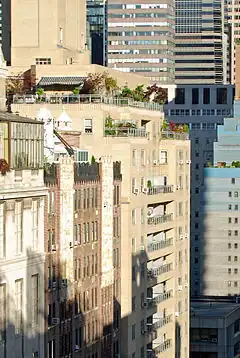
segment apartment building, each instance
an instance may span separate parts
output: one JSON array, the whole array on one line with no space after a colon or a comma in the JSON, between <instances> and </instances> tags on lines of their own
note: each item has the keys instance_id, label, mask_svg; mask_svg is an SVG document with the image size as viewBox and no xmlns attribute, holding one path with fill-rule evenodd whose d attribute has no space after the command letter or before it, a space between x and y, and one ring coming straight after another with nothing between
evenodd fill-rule
<instances>
[{"instance_id":1,"label":"apartment building","mask_svg":"<svg viewBox=\"0 0 240 358\"><path fill-rule=\"evenodd\" d=\"M159 120L159 105L157 109L149 104L140 103L138 108L123 103L105 104L100 102L86 103L66 104L65 110L72 121L73 130L81 132L78 146L98 158L111 154L113 161L121 161L122 182L120 202L121 220L121 293L120 297L121 311L121 332L120 351L121 357L150 357L154 355L169 357L180 353L184 357L188 357L189 337L189 256L190 152L190 145L187 133L162 132L163 110ZM12 110L34 117L41 104L13 104ZM48 103L46 107L55 119L61 111L61 105Z\"/></svg>"},{"instance_id":2,"label":"apartment building","mask_svg":"<svg viewBox=\"0 0 240 358\"><path fill-rule=\"evenodd\" d=\"M174 83L174 49L175 45L174 34L174 1L170 0L161 0L150 4L146 3L131 1L120 2L119 0L112 0L108 2L108 67L127 73L136 73L149 78L149 82L161 84L165 84Z\"/></svg>"},{"instance_id":3,"label":"apartment building","mask_svg":"<svg viewBox=\"0 0 240 358\"><path fill-rule=\"evenodd\" d=\"M24 70L35 64L40 65L63 65L76 63L89 64L89 52L86 48L86 4L84 0L54 1L50 2L46 0L39 1L11 0L11 65L19 69Z\"/></svg>"},{"instance_id":4,"label":"apartment building","mask_svg":"<svg viewBox=\"0 0 240 358\"><path fill-rule=\"evenodd\" d=\"M229 31L227 23L226 8L225 0L215 0L211 1L207 0L176 0L175 4L176 10L176 44L175 59L176 83L183 84L200 84L204 83L209 84L226 84L230 82L229 45Z\"/></svg>"},{"instance_id":5,"label":"apartment building","mask_svg":"<svg viewBox=\"0 0 240 358\"><path fill-rule=\"evenodd\" d=\"M65 156L58 161L48 166L45 171L45 182L49 190L48 196L45 203L45 250L46 254L45 269L45 306L48 319L45 326L46 338L46 357L62 357L70 354L74 357L115 357L120 351L119 336L120 308L120 214L119 205L121 177L120 168L120 163L114 163L110 160L92 164L75 162ZM108 191L108 199L105 190L106 180L112 188L112 192ZM107 228L113 233L113 239L107 238ZM107 207L108 215L104 214L105 206ZM106 206L111 204L111 208ZM105 272L108 268L109 272Z\"/></svg>"},{"instance_id":6,"label":"apartment building","mask_svg":"<svg viewBox=\"0 0 240 358\"><path fill-rule=\"evenodd\" d=\"M240 309L239 302L236 302L236 298L224 297L212 298L211 296L199 299L191 300L191 349L190 358L214 358L239 357L240 349Z\"/></svg>"},{"instance_id":7,"label":"apartment building","mask_svg":"<svg viewBox=\"0 0 240 358\"><path fill-rule=\"evenodd\" d=\"M231 117L233 113L234 87L230 85L177 85L175 92L172 96L173 98L164 107L165 115L169 122L187 124L189 125L189 134L191 141L191 231L191 294L195 296L199 294L200 290L200 278L201 280L200 270L201 252L199 247L201 240L201 212L204 176L204 167L213 163L213 144L216 140L217 136L217 125L222 124L225 117Z\"/></svg>"},{"instance_id":8,"label":"apartment building","mask_svg":"<svg viewBox=\"0 0 240 358\"><path fill-rule=\"evenodd\" d=\"M231 59L231 83L235 83L236 69L236 46L239 42L240 38L240 28L239 30L240 18L239 13L240 9L240 5L239 1L233 0L229 0L227 1L228 21L230 29L230 39Z\"/></svg>"},{"instance_id":9,"label":"apartment building","mask_svg":"<svg viewBox=\"0 0 240 358\"><path fill-rule=\"evenodd\" d=\"M42 239L44 235L44 200L47 193L43 179L43 123L2 112L0 118L0 242L0 356L5 358L20 357L36 357L44 358L44 323L45 319L44 314L44 244Z\"/></svg>"}]
</instances>

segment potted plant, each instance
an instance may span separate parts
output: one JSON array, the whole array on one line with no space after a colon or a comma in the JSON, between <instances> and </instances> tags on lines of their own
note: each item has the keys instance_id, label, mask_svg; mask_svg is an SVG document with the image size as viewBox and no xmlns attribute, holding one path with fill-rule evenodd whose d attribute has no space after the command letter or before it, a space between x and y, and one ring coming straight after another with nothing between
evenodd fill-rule
<instances>
[{"instance_id":1,"label":"potted plant","mask_svg":"<svg viewBox=\"0 0 240 358\"><path fill-rule=\"evenodd\" d=\"M149 190L152 186L151 180L148 180L147 183L147 187Z\"/></svg>"},{"instance_id":2,"label":"potted plant","mask_svg":"<svg viewBox=\"0 0 240 358\"><path fill-rule=\"evenodd\" d=\"M9 165L5 159L0 159L0 171L2 175L6 175L7 172L10 172L10 168Z\"/></svg>"}]
</instances>

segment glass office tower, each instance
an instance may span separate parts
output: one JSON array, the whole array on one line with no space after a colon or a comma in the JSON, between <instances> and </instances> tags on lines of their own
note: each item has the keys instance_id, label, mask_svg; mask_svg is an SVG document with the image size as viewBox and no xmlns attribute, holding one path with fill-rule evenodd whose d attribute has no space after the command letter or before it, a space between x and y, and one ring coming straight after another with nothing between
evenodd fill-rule
<instances>
[{"instance_id":1,"label":"glass office tower","mask_svg":"<svg viewBox=\"0 0 240 358\"><path fill-rule=\"evenodd\" d=\"M106 66L107 64L107 5L106 1L91 0L87 0L87 17L89 40L89 47L91 51L91 63Z\"/></svg>"},{"instance_id":2,"label":"glass office tower","mask_svg":"<svg viewBox=\"0 0 240 358\"><path fill-rule=\"evenodd\" d=\"M176 83L186 84L197 83L229 83L230 78L229 65L229 38L227 16L226 0L175 0L176 12Z\"/></svg>"}]
</instances>

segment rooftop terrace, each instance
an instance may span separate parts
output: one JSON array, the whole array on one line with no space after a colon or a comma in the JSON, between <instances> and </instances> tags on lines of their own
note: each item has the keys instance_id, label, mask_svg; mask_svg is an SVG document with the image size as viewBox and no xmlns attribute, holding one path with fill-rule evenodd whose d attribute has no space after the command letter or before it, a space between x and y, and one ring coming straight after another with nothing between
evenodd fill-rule
<instances>
[{"instance_id":1,"label":"rooftop terrace","mask_svg":"<svg viewBox=\"0 0 240 358\"><path fill-rule=\"evenodd\" d=\"M123 107L128 107L141 108L147 110L163 112L163 105L153 102L146 102L134 101L133 99L129 98L110 97L99 95L91 94L93 95L72 95L74 94L51 95L47 94L40 97L35 95L15 95L13 98L13 104L41 104L45 103L52 104L62 104L66 105L71 104L102 104L118 106Z\"/></svg>"}]
</instances>

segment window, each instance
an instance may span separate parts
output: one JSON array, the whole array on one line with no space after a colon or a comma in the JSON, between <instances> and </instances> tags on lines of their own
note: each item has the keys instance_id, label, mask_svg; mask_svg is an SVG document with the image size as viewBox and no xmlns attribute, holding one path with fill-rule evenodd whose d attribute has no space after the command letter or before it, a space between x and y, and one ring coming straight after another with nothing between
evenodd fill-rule
<instances>
[{"instance_id":1,"label":"window","mask_svg":"<svg viewBox=\"0 0 240 358\"><path fill-rule=\"evenodd\" d=\"M132 266L132 281L135 281L136 279L136 270L135 266Z\"/></svg>"},{"instance_id":2,"label":"window","mask_svg":"<svg viewBox=\"0 0 240 358\"><path fill-rule=\"evenodd\" d=\"M195 188L195 193L198 194L199 194L199 188Z\"/></svg>"},{"instance_id":3,"label":"window","mask_svg":"<svg viewBox=\"0 0 240 358\"><path fill-rule=\"evenodd\" d=\"M231 217L228 218L228 223L231 223L232 221Z\"/></svg>"},{"instance_id":4,"label":"window","mask_svg":"<svg viewBox=\"0 0 240 358\"><path fill-rule=\"evenodd\" d=\"M238 261L238 257L236 256L234 256L234 262L237 262Z\"/></svg>"},{"instance_id":5,"label":"window","mask_svg":"<svg viewBox=\"0 0 240 358\"><path fill-rule=\"evenodd\" d=\"M227 104L227 88L217 88L217 104Z\"/></svg>"},{"instance_id":6,"label":"window","mask_svg":"<svg viewBox=\"0 0 240 358\"><path fill-rule=\"evenodd\" d=\"M5 254L5 215L4 211L5 207L4 208L4 203L0 203L0 259L3 258L4 258Z\"/></svg>"},{"instance_id":7,"label":"window","mask_svg":"<svg viewBox=\"0 0 240 358\"><path fill-rule=\"evenodd\" d=\"M235 224L238 224L238 218L235 218L234 221Z\"/></svg>"},{"instance_id":8,"label":"window","mask_svg":"<svg viewBox=\"0 0 240 358\"><path fill-rule=\"evenodd\" d=\"M134 323L132 326L132 340L135 340L135 336L136 326Z\"/></svg>"},{"instance_id":9,"label":"window","mask_svg":"<svg viewBox=\"0 0 240 358\"><path fill-rule=\"evenodd\" d=\"M140 358L145 358L145 350L144 345L142 348L141 346Z\"/></svg>"},{"instance_id":10,"label":"window","mask_svg":"<svg viewBox=\"0 0 240 358\"><path fill-rule=\"evenodd\" d=\"M59 30L59 43L62 44L63 40L63 28L60 27Z\"/></svg>"},{"instance_id":11,"label":"window","mask_svg":"<svg viewBox=\"0 0 240 358\"><path fill-rule=\"evenodd\" d=\"M135 225L136 225L136 209L133 209L132 212L132 224Z\"/></svg>"},{"instance_id":12,"label":"window","mask_svg":"<svg viewBox=\"0 0 240 358\"><path fill-rule=\"evenodd\" d=\"M168 160L167 153L167 151L160 151L160 164L167 164Z\"/></svg>"},{"instance_id":13,"label":"window","mask_svg":"<svg viewBox=\"0 0 240 358\"><path fill-rule=\"evenodd\" d=\"M93 132L92 123L92 119L84 119L84 132L90 134L94 133Z\"/></svg>"},{"instance_id":14,"label":"window","mask_svg":"<svg viewBox=\"0 0 240 358\"><path fill-rule=\"evenodd\" d=\"M234 208L235 211L239 210L238 209L238 205L235 205Z\"/></svg>"},{"instance_id":15,"label":"window","mask_svg":"<svg viewBox=\"0 0 240 358\"><path fill-rule=\"evenodd\" d=\"M228 249L231 249L231 243L228 243Z\"/></svg>"},{"instance_id":16,"label":"window","mask_svg":"<svg viewBox=\"0 0 240 358\"><path fill-rule=\"evenodd\" d=\"M228 197L232 197L232 192L228 192Z\"/></svg>"},{"instance_id":17,"label":"window","mask_svg":"<svg viewBox=\"0 0 240 358\"><path fill-rule=\"evenodd\" d=\"M231 256L228 256L228 262L231 262Z\"/></svg>"},{"instance_id":18,"label":"window","mask_svg":"<svg viewBox=\"0 0 240 358\"><path fill-rule=\"evenodd\" d=\"M199 88L192 88L192 104L199 104Z\"/></svg>"},{"instance_id":19,"label":"window","mask_svg":"<svg viewBox=\"0 0 240 358\"><path fill-rule=\"evenodd\" d=\"M134 236L132 239L132 253L135 253L136 251L136 239Z\"/></svg>"},{"instance_id":20,"label":"window","mask_svg":"<svg viewBox=\"0 0 240 358\"><path fill-rule=\"evenodd\" d=\"M144 224L145 220L144 213L144 208L141 208L141 224Z\"/></svg>"},{"instance_id":21,"label":"window","mask_svg":"<svg viewBox=\"0 0 240 358\"><path fill-rule=\"evenodd\" d=\"M231 180L231 184L235 184L236 182L235 178L232 178Z\"/></svg>"},{"instance_id":22,"label":"window","mask_svg":"<svg viewBox=\"0 0 240 358\"><path fill-rule=\"evenodd\" d=\"M231 274L231 268L228 268L228 274Z\"/></svg>"},{"instance_id":23,"label":"window","mask_svg":"<svg viewBox=\"0 0 240 358\"><path fill-rule=\"evenodd\" d=\"M235 268L234 270L234 274L238 274L238 268Z\"/></svg>"},{"instance_id":24,"label":"window","mask_svg":"<svg viewBox=\"0 0 240 358\"><path fill-rule=\"evenodd\" d=\"M210 104L210 88L203 88L203 104Z\"/></svg>"},{"instance_id":25,"label":"window","mask_svg":"<svg viewBox=\"0 0 240 358\"><path fill-rule=\"evenodd\" d=\"M198 145L199 143L199 138L197 138L199 137L195 138L195 144Z\"/></svg>"},{"instance_id":26,"label":"window","mask_svg":"<svg viewBox=\"0 0 240 358\"><path fill-rule=\"evenodd\" d=\"M185 88L176 88L175 93L175 104L185 104Z\"/></svg>"},{"instance_id":27,"label":"window","mask_svg":"<svg viewBox=\"0 0 240 358\"><path fill-rule=\"evenodd\" d=\"M23 280L21 279L15 281L15 334L20 334L22 331L22 322L23 298Z\"/></svg>"},{"instance_id":28,"label":"window","mask_svg":"<svg viewBox=\"0 0 240 358\"><path fill-rule=\"evenodd\" d=\"M18 201L15 204L15 229L16 247L16 253L18 254L22 253L23 249L22 232L22 215L23 217L22 208L22 202Z\"/></svg>"},{"instance_id":29,"label":"window","mask_svg":"<svg viewBox=\"0 0 240 358\"><path fill-rule=\"evenodd\" d=\"M231 236L232 234L231 230L228 230L228 236Z\"/></svg>"},{"instance_id":30,"label":"window","mask_svg":"<svg viewBox=\"0 0 240 358\"><path fill-rule=\"evenodd\" d=\"M228 206L228 210L232 210L232 205L230 203Z\"/></svg>"},{"instance_id":31,"label":"window","mask_svg":"<svg viewBox=\"0 0 240 358\"><path fill-rule=\"evenodd\" d=\"M238 231L236 229L234 232L234 236L238 236Z\"/></svg>"},{"instance_id":32,"label":"window","mask_svg":"<svg viewBox=\"0 0 240 358\"><path fill-rule=\"evenodd\" d=\"M133 296L132 299L132 311L133 313L136 309L136 296Z\"/></svg>"},{"instance_id":33,"label":"window","mask_svg":"<svg viewBox=\"0 0 240 358\"><path fill-rule=\"evenodd\" d=\"M132 178L132 192L133 194L136 187L136 178Z\"/></svg>"},{"instance_id":34,"label":"window","mask_svg":"<svg viewBox=\"0 0 240 358\"><path fill-rule=\"evenodd\" d=\"M136 166L137 162L136 164L137 160L137 153L135 149L133 150L132 151L132 166Z\"/></svg>"},{"instance_id":35,"label":"window","mask_svg":"<svg viewBox=\"0 0 240 358\"><path fill-rule=\"evenodd\" d=\"M31 290L32 308L32 327L34 327L38 325L38 312L39 314L38 307L39 294L38 292L39 288L38 283L38 275L33 275L31 279L32 281Z\"/></svg>"},{"instance_id":36,"label":"window","mask_svg":"<svg viewBox=\"0 0 240 358\"><path fill-rule=\"evenodd\" d=\"M141 193L142 193L145 186L145 178L143 177L141 177L141 182L140 189Z\"/></svg>"},{"instance_id":37,"label":"window","mask_svg":"<svg viewBox=\"0 0 240 358\"><path fill-rule=\"evenodd\" d=\"M180 202L178 204L178 212L179 216L183 216L183 204L184 203Z\"/></svg>"},{"instance_id":38,"label":"window","mask_svg":"<svg viewBox=\"0 0 240 358\"><path fill-rule=\"evenodd\" d=\"M141 165L144 166L145 164L145 150L141 150Z\"/></svg>"},{"instance_id":39,"label":"window","mask_svg":"<svg viewBox=\"0 0 240 358\"><path fill-rule=\"evenodd\" d=\"M33 200L32 203L32 245L35 250L38 248L38 229L39 211L39 201L37 200Z\"/></svg>"},{"instance_id":40,"label":"window","mask_svg":"<svg viewBox=\"0 0 240 358\"><path fill-rule=\"evenodd\" d=\"M5 284L1 284L0 287L0 344L5 341L6 320L6 286Z\"/></svg>"},{"instance_id":41,"label":"window","mask_svg":"<svg viewBox=\"0 0 240 358\"><path fill-rule=\"evenodd\" d=\"M236 281L234 281L234 287L237 287L238 286L238 282Z\"/></svg>"},{"instance_id":42,"label":"window","mask_svg":"<svg viewBox=\"0 0 240 358\"><path fill-rule=\"evenodd\" d=\"M35 61L36 65L51 65L51 58L36 58Z\"/></svg>"},{"instance_id":43,"label":"window","mask_svg":"<svg viewBox=\"0 0 240 358\"><path fill-rule=\"evenodd\" d=\"M238 248L238 244L236 242L234 245L235 250L236 249Z\"/></svg>"},{"instance_id":44,"label":"window","mask_svg":"<svg viewBox=\"0 0 240 358\"><path fill-rule=\"evenodd\" d=\"M238 192L236 190L234 193L234 197L237 198L238 198Z\"/></svg>"},{"instance_id":45,"label":"window","mask_svg":"<svg viewBox=\"0 0 240 358\"><path fill-rule=\"evenodd\" d=\"M113 220L113 235L114 237L118 237L119 236L118 233L118 217L114 217Z\"/></svg>"}]
</instances>

